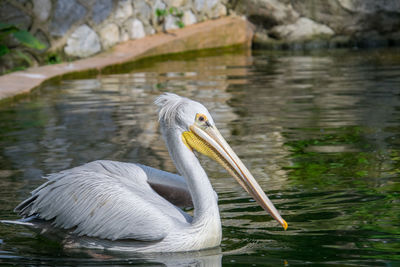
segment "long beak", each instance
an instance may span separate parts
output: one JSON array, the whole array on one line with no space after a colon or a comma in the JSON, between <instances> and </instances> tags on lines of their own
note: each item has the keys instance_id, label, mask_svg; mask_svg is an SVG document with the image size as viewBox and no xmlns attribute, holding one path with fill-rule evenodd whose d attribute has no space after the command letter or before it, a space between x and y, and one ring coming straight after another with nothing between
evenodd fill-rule
<instances>
[{"instance_id":1,"label":"long beak","mask_svg":"<svg viewBox=\"0 0 400 267\"><path fill-rule=\"evenodd\" d=\"M231 148L219 132L215 126L211 126L203 127L195 124L190 127L190 131L183 133L183 140L188 147L210 157L220 163L238 182L257 202L261 207L265 210L276 220L280 223L285 230L287 229L288 225L276 209L273 204L265 194L255 179Z\"/></svg>"}]
</instances>

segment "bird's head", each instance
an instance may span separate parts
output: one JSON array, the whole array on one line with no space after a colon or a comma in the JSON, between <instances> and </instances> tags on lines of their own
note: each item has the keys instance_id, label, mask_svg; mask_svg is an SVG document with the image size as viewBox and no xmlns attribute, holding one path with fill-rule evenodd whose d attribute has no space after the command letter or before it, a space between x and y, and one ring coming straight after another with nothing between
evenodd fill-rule
<instances>
[{"instance_id":1,"label":"bird's head","mask_svg":"<svg viewBox=\"0 0 400 267\"><path fill-rule=\"evenodd\" d=\"M265 210L282 225L286 231L287 224L251 174L239 158L233 151L217 129L211 116L207 109L201 104L195 101L170 93L164 93L156 99L155 103L159 108L159 118L162 129L177 129L181 136L181 140L190 151L194 150L211 158L221 164L258 203Z\"/></svg>"}]
</instances>

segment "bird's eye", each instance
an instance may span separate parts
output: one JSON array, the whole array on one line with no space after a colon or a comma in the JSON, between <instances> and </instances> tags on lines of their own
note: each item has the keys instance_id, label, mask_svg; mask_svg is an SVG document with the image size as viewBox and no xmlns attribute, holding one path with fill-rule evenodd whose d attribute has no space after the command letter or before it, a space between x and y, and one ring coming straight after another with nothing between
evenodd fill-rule
<instances>
[{"instance_id":1,"label":"bird's eye","mask_svg":"<svg viewBox=\"0 0 400 267\"><path fill-rule=\"evenodd\" d=\"M202 114L198 114L200 113L196 114L196 120L201 123L207 122L207 118L206 115Z\"/></svg>"}]
</instances>

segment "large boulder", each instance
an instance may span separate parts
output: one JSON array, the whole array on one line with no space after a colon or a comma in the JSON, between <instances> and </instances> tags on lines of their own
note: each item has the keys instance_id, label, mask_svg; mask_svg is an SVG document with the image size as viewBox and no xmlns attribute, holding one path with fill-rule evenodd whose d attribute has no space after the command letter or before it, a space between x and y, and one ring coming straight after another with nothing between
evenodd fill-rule
<instances>
[{"instance_id":1,"label":"large boulder","mask_svg":"<svg viewBox=\"0 0 400 267\"><path fill-rule=\"evenodd\" d=\"M334 31L325 25L317 23L307 18L301 18L294 23L287 25L282 25L276 26L271 29L270 34L273 34L276 38L281 40L284 39L290 41L298 41L318 37L323 37L327 38L333 35Z\"/></svg>"},{"instance_id":2,"label":"large boulder","mask_svg":"<svg viewBox=\"0 0 400 267\"><path fill-rule=\"evenodd\" d=\"M340 46L380 46L400 43L400 0L332 0L326 1L304 0L250 0L246 1L230 0L231 9L240 15L245 15L249 21L256 25L255 42L265 44L270 47L282 46L289 47L296 41L296 47L305 47L298 46L299 42L317 42L321 39L323 46L335 47Z\"/></svg>"},{"instance_id":3,"label":"large boulder","mask_svg":"<svg viewBox=\"0 0 400 267\"><path fill-rule=\"evenodd\" d=\"M49 18L51 10L52 5L50 0L34 0L33 3L33 14L37 17L39 21L43 22L47 20Z\"/></svg>"},{"instance_id":4,"label":"large boulder","mask_svg":"<svg viewBox=\"0 0 400 267\"><path fill-rule=\"evenodd\" d=\"M50 31L51 35L59 37L63 36L71 27L72 25L81 21L87 13L87 9L75 0L57 0L50 25Z\"/></svg>"},{"instance_id":5,"label":"large boulder","mask_svg":"<svg viewBox=\"0 0 400 267\"><path fill-rule=\"evenodd\" d=\"M182 19L183 24L186 26L194 24L197 22L196 16L194 15L192 11L188 10L184 12Z\"/></svg>"},{"instance_id":6,"label":"large boulder","mask_svg":"<svg viewBox=\"0 0 400 267\"><path fill-rule=\"evenodd\" d=\"M277 25L288 24L294 23L299 17L299 14L291 7L290 1L268 0L254 0L242 1L238 0L236 1L232 1L231 6L237 13L244 15L248 18L249 21L257 25L261 25L265 28L270 28Z\"/></svg>"},{"instance_id":7,"label":"large boulder","mask_svg":"<svg viewBox=\"0 0 400 267\"><path fill-rule=\"evenodd\" d=\"M92 14L92 20L97 24L98 24L104 21L111 13L113 6L113 1L111 0L96 0L93 5Z\"/></svg>"},{"instance_id":8,"label":"large boulder","mask_svg":"<svg viewBox=\"0 0 400 267\"><path fill-rule=\"evenodd\" d=\"M115 23L111 23L107 25L106 25L100 29L99 33L103 49L107 49L118 43L120 41L120 37L119 28Z\"/></svg>"},{"instance_id":9,"label":"large boulder","mask_svg":"<svg viewBox=\"0 0 400 267\"><path fill-rule=\"evenodd\" d=\"M22 29L27 29L31 26L32 20L29 16L16 7L5 1L4 1L0 3L0 20L3 24L4 23L12 24Z\"/></svg>"},{"instance_id":10,"label":"large boulder","mask_svg":"<svg viewBox=\"0 0 400 267\"><path fill-rule=\"evenodd\" d=\"M129 38L130 39L134 40L135 39L139 39L145 37L145 32L143 24L140 20L136 19L131 19L127 21L126 26L128 32Z\"/></svg>"},{"instance_id":11,"label":"large boulder","mask_svg":"<svg viewBox=\"0 0 400 267\"><path fill-rule=\"evenodd\" d=\"M85 24L78 27L70 36L67 41L67 45L64 49L64 51L67 55L75 57L87 57L97 53L101 50L100 40L97 34L88 26Z\"/></svg>"},{"instance_id":12,"label":"large boulder","mask_svg":"<svg viewBox=\"0 0 400 267\"><path fill-rule=\"evenodd\" d=\"M361 36L364 34L369 35L371 31L376 31L382 35L386 35L398 31L400 27L400 0L382 0L378 1L374 0L335 0L325 1L303 0L292 0L293 7L298 13L319 23L327 25L334 30L337 34L346 35L354 35Z\"/></svg>"},{"instance_id":13,"label":"large boulder","mask_svg":"<svg viewBox=\"0 0 400 267\"><path fill-rule=\"evenodd\" d=\"M122 22L129 18L133 13L132 3L131 0L120 0L122 1L118 1L118 5L114 15L116 20L120 22Z\"/></svg>"}]
</instances>

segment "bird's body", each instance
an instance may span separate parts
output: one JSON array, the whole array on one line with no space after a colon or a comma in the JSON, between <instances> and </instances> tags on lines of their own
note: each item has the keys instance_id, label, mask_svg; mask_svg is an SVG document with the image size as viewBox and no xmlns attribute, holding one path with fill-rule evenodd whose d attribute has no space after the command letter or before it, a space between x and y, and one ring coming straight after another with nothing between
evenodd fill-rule
<instances>
[{"instance_id":1,"label":"bird's body","mask_svg":"<svg viewBox=\"0 0 400 267\"><path fill-rule=\"evenodd\" d=\"M48 176L49 181L33 192L31 197L19 205L16 209L20 214L26 217L34 216L30 221L37 222L34 214L40 214L40 220L52 220L53 227L65 229L71 229L65 237L69 237L67 241L69 246L82 246L87 247L137 251L142 252L196 250L206 247L216 247L221 241L221 228L215 192L211 190L206 213L194 223L193 218L168 200L168 196L161 196L156 190L167 185L169 193L173 192L176 204L180 204L179 196L186 198L189 193L185 180L180 176L138 164L102 160L89 163L82 166Z\"/></svg>"},{"instance_id":2,"label":"bird's body","mask_svg":"<svg viewBox=\"0 0 400 267\"><path fill-rule=\"evenodd\" d=\"M32 192L30 197L17 206L16 211L26 219L19 223L41 229L42 234L50 229L65 229L65 242L72 246L146 252L167 252L199 250L219 246L222 237L217 197L206 174L192 150L196 150L220 162L260 204L286 228L286 224L247 170L216 130L211 117L206 109L200 103L172 94L164 94L155 101L159 108L160 126L170 154L181 176L138 164L109 161L98 161L50 175L47 182ZM193 217L187 214L177 206L193 204L194 210ZM42 227L46 223L52 227Z\"/></svg>"}]
</instances>

